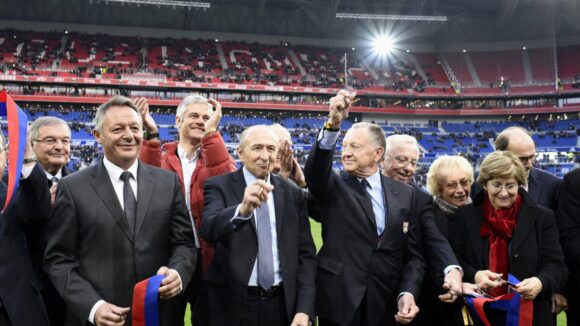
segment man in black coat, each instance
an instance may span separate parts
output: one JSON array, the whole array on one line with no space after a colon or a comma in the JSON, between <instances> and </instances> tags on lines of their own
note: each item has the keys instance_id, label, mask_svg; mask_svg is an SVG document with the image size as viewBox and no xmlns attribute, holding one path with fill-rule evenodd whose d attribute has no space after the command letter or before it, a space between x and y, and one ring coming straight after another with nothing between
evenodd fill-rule
<instances>
[{"instance_id":1,"label":"man in black coat","mask_svg":"<svg viewBox=\"0 0 580 326\"><path fill-rule=\"evenodd\" d=\"M268 126L258 125L246 129L241 136L238 153L244 165L241 170L209 179L205 187L205 207L202 221L201 236L209 242L216 245L212 262L205 276L205 298L211 326L257 325L286 326L307 326L310 321L314 321L315 279L316 268L314 243L311 235L304 194L298 187L271 173L279 146L278 138Z\"/></svg>"},{"instance_id":2,"label":"man in black coat","mask_svg":"<svg viewBox=\"0 0 580 326\"><path fill-rule=\"evenodd\" d=\"M141 163L137 159L142 141L142 122L137 108L130 99L116 96L96 109L94 136L104 148L104 158L96 165L73 174L59 181L55 205L48 226L48 237L44 266L57 290L67 304L66 325L85 325L89 322L98 325L131 325L132 316L130 309L135 284L156 274L165 276L159 289L159 312L161 325L174 325L184 317L179 308L179 295L187 286L193 273L196 259L193 231L189 218L181 186L176 174Z\"/></svg>"},{"instance_id":3,"label":"man in black coat","mask_svg":"<svg viewBox=\"0 0 580 326\"><path fill-rule=\"evenodd\" d=\"M43 169L51 197L51 204L54 205L56 190L58 181L73 172L65 165L68 163L71 147L71 131L67 123L63 120L55 117L45 116L37 119L31 124L28 130L28 140L31 144L37 163ZM65 323L66 305L54 287L48 276L42 269L42 265L46 243L46 223L37 223L28 233L27 241L33 264L37 274L43 285L42 294L51 325L56 326L61 326Z\"/></svg>"},{"instance_id":4,"label":"man in black coat","mask_svg":"<svg viewBox=\"0 0 580 326\"><path fill-rule=\"evenodd\" d=\"M413 182L413 178L418 162L420 152L418 142L414 137L404 134L398 134L387 137L386 142L386 152L381 171L384 175L414 187L417 194L417 210L420 221L420 236L423 253L429 268L428 278L424 280L423 289L428 289L431 297L422 296L418 301L420 309L424 310L421 314L422 316L412 323L415 325L432 323L430 309L436 309L437 305L431 302L441 299L433 294L439 292L443 301L452 302L458 299L461 290L462 272L457 259L449 243L437 226L433 209L432 196L427 193ZM432 284L436 284L437 289L433 289Z\"/></svg>"},{"instance_id":5,"label":"man in black coat","mask_svg":"<svg viewBox=\"0 0 580 326\"><path fill-rule=\"evenodd\" d=\"M34 162L30 148L25 155L27 160L22 169L23 177L20 181L18 192L14 196L10 205L0 217L0 280L0 326L32 325L49 326L49 321L41 295L42 285L36 275L26 246L27 232L36 225L44 223L48 216L50 208L50 197L43 172L40 166ZM4 173L6 162L6 151L4 138L0 131L0 175ZM0 185L0 202L3 207L7 193L7 185L3 181Z\"/></svg>"},{"instance_id":6,"label":"man in black coat","mask_svg":"<svg viewBox=\"0 0 580 326\"><path fill-rule=\"evenodd\" d=\"M367 123L356 123L347 133L344 139L341 153L344 170L341 174L332 171L333 159L341 125L346 118L353 95L341 90L330 102L330 116L313 147L306 163L305 172L308 187L320 208L323 244L317 257L318 267L316 286L316 304L320 325L325 326L343 325L356 326L375 326L394 325L396 321L403 323L409 323L419 311L415 303L425 268L417 232L418 222L415 206L415 191L412 187L380 175L379 165L385 150L385 133L379 126Z\"/></svg>"},{"instance_id":7,"label":"man in black coat","mask_svg":"<svg viewBox=\"0 0 580 326\"><path fill-rule=\"evenodd\" d=\"M560 240L567 264L570 272L569 287L569 308L566 312L568 325L576 326L580 324L580 169L577 168L566 174L563 180L560 196L559 208L557 212L558 216L558 224L560 235Z\"/></svg>"}]
</instances>

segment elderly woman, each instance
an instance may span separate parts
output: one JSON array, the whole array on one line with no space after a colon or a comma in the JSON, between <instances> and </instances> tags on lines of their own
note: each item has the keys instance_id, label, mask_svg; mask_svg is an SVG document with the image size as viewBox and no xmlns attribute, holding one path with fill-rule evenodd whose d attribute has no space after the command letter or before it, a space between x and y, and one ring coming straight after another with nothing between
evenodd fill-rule
<instances>
[{"instance_id":1,"label":"elderly woman","mask_svg":"<svg viewBox=\"0 0 580 326\"><path fill-rule=\"evenodd\" d=\"M481 164L479 177L476 181L485 189L476 196L473 203L457 210L455 227L453 228L451 241L465 274L464 281L474 283L490 295L497 296L513 291L520 293L525 300L533 300L533 325L555 325L551 315L550 298L553 293L563 287L567 278L567 271L559 242L555 218L551 210L538 206L521 186L526 184L527 172L518 157L507 151L497 151L488 155ZM488 316L492 325L505 325L505 314L497 310L489 310ZM509 272L522 282L508 288L507 279Z\"/></svg>"},{"instance_id":2,"label":"elderly woman","mask_svg":"<svg viewBox=\"0 0 580 326\"><path fill-rule=\"evenodd\" d=\"M427 174L427 188L433 196L435 221L439 229L445 237L449 239L451 226L455 219L455 213L458 208L471 203L470 192L474 177L473 169L470 163L464 158L460 156L441 156L432 163ZM442 287L442 279L438 272L430 268L422 286L419 302L420 312L412 325L433 325L435 322L440 325L464 325L464 320L462 314L462 300L458 300L452 303L445 303L439 299L444 299Z\"/></svg>"}]
</instances>

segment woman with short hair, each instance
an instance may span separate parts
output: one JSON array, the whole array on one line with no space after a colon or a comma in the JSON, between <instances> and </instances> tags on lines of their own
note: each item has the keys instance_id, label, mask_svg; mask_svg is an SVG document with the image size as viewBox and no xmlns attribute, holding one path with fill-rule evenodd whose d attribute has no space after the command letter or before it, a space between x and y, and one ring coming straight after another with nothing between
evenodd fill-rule
<instances>
[{"instance_id":1,"label":"woman with short hair","mask_svg":"<svg viewBox=\"0 0 580 326\"><path fill-rule=\"evenodd\" d=\"M533 301L533 325L543 326L554 325L550 305L551 295L563 287L567 278L567 271L559 241L555 218L551 210L538 206L521 186L526 184L527 174L520 160L512 153L505 151L495 151L485 158L480 167L480 174L477 180L484 190L479 193L471 204L457 210L455 226L452 231L451 243L464 271L464 282L474 283L482 290L495 297L513 291L519 292L523 299ZM492 325L504 325L506 314L497 310L490 310L487 315ZM510 273L522 282L508 288L507 279ZM476 324L482 324L475 317Z\"/></svg>"}]
</instances>

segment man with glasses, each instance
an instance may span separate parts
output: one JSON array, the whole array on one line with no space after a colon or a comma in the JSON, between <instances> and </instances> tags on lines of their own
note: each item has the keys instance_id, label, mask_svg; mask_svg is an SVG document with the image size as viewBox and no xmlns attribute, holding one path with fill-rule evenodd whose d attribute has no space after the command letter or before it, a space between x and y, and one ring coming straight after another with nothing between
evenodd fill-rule
<instances>
[{"instance_id":1,"label":"man with glasses","mask_svg":"<svg viewBox=\"0 0 580 326\"><path fill-rule=\"evenodd\" d=\"M515 126L504 129L497 137L495 143L495 150L509 151L516 155L523 164L528 174L528 181L524 188L538 205L551 209L555 214L558 207L561 179L550 173L534 167L535 160L537 157L536 147L534 142L528 131L521 127ZM567 299L563 295L555 293L552 298L552 313L557 314L568 307Z\"/></svg>"},{"instance_id":2,"label":"man with glasses","mask_svg":"<svg viewBox=\"0 0 580 326\"><path fill-rule=\"evenodd\" d=\"M434 217L432 197L414 183L413 178L417 167L420 152L418 142L414 137L404 134L399 134L386 137L386 151L382 167L382 174L395 180L411 185L415 190L418 216L420 220L419 232L424 256L432 273L443 278L441 285L446 293L440 299L447 302L454 302L458 297L462 280L462 271L449 243L437 227ZM429 305L431 300L437 300L437 298L420 298L419 307ZM415 326L423 323L419 321L414 321Z\"/></svg>"},{"instance_id":3,"label":"man with glasses","mask_svg":"<svg viewBox=\"0 0 580 326\"><path fill-rule=\"evenodd\" d=\"M46 175L47 181L47 185L50 189L51 199L51 205L54 205L57 184L59 180L73 172L66 165L69 159L71 147L71 131L68 125L64 120L54 117L47 116L36 119L29 127L29 141L34 152L34 157L26 159L32 161L37 160ZM42 270L42 262L46 245L44 224L36 224L30 231L27 241L32 260L36 271L43 285L42 295L45 302L51 325L63 325L66 311L66 307L64 302L58 294L48 277Z\"/></svg>"}]
</instances>

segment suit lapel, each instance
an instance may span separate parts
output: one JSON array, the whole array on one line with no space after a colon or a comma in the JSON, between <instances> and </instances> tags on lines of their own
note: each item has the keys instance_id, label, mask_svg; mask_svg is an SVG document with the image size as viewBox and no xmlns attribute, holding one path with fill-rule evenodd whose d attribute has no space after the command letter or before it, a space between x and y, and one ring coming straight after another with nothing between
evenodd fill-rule
<instances>
[{"instance_id":1,"label":"suit lapel","mask_svg":"<svg viewBox=\"0 0 580 326\"><path fill-rule=\"evenodd\" d=\"M528 179L528 192L531 197L532 198L536 199L536 200L540 198L540 194L541 188L539 184L538 183L536 171L532 168L530 171Z\"/></svg>"},{"instance_id":2,"label":"suit lapel","mask_svg":"<svg viewBox=\"0 0 580 326\"><path fill-rule=\"evenodd\" d=\"M275 218L278 237L279 240L282 229L283 218L285 193L281 181L277 179L278 178L271 174L271 182L274 186L273 194L274 196Z\"/></svg>"},{"instance_id":3,"label":"suit lapel","mask_svg":"<svg viewBox=\"0 0 580 326\"><path fill-rule=\"evenodd\" d=\"M152 195L154 191L155 187L155 182L154 178L152 174L152 170L144 164L139 163L138 167L137 186L138 191L137 200L136 222L135 231L137 235L144 221Z\"/></svg>"},{"instance_id":4,"label":"suit lapel","mask_svg":"<svg viewBox=\"0 0 580 326\"><path fill-rule=\"evenodd\" d=\"M517 222L515 230L512 238L511 245L511 252L516 252L522 244L535 225L536 215L534 210L530 204L529 206L529 200L526 195L522 195L522 190L519 194L523 196L523 202L519 213L517 217Z\"/></svg>"},{"instance_id":5,"label":"suit lapel","mask_svg":"<svg viewBox=\"0 0 580 326\"><path fill-rule=\"evenodd\" d=\"M382 242L384 242L386 238L390 238L392 236L393 232L397 232L397 225L400 225L399 221L405 218L405 216L401 216L397 213L401 210L401 204L399 200L399 193L393 190L391 184L392 180L388 178L381 175L382 186L383 188L383 193L385 200L386 219L385 230L386 234L382 238Z\"/></svg>"},{"instance_id":6,"label":"suit lapel","mask_svg":"<svg viewBox=\"0 0 580 326\"><path fill-rule=\"evenodd\" d=\"M366 191L362 186L356 177L347 173L343 173L342 175L345 182L351 189L355 190L353 193L357 201L358 201L366 216L371 223L374 229L376 235L376 230L377 228L371 201L370 200L368 195L362 192Z\"/></svg>"},{"instance_id":7,"label":"suit lapel","mask_svg":"<svg viewBox=\"0 0 580 326\"><path fill-rule=\"evenodd\" d=\"M117 197L114 189L111 183L110 178L105 168L102 159L97 166L93 173L93 179L90 183L93 188L102 201L128 238L133 242L133 233L130 229L123 210Z\"/></svg>"}]
</instances>

